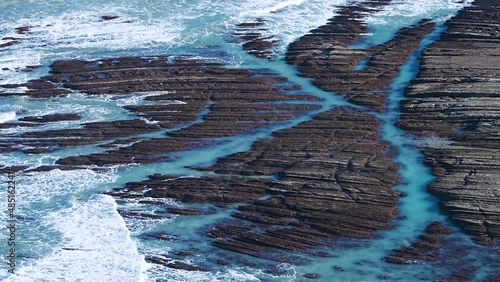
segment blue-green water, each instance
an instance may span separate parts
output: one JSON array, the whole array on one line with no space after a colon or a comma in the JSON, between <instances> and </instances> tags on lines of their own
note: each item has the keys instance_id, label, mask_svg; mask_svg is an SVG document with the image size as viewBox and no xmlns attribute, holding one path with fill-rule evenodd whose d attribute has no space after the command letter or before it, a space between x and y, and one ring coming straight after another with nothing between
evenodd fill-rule
<instances>
[{"instance_id":1,"label":"blue-green water","mask_svg":"<svg viewBox=\"0 0 500 282\"><path fill-rule=\"evenodd\" d=\"M286 46L309 30L325 23L345 1L290 0L232 1L184 0L176 1L112 1L8 1L0 2L0 38L11 36L24 38L21 42L0 51L0 70L0 83L17 83L47 75L51 61L62 59L92 59L121 56L183 55L220 60L235 68L268 68L302 86L304 93L322 98L320 108L289 121L236 136L221 139L211 147L176 154L175 161L155 164L120 166L97 172L90 170L40 172L17 175L18 225L18 274L9 277L6 264L0 264L0 277L12 281L303 281L303 274L313 272L322 275L320 281L368 281L386 280L412 281L421 278L434 279L445 276L452 270L444 268L434 269L432 265L423 263L406 266L389 265L381 260L392 249L411 244L431 221L448 219L439 213L436 200L427 193L425 187L432 179L428 169L422 164L422 157L403 133L394 125L399 115L398 105L404 88L418 69L418 51L402 68L389 93L388 111L383 114L371 113L382 120L382 138L398 148L397 162L401 164L402 185L395 187L409 194L400 200L400 210L405 219L395 222L396 228L381 232L376 240L355 241L359 247L331 249L332 258L305 257L311 262L301 266L283 264L276 266L282 273L274 276L261 269L239 266L218 267L216 272L191 272L164 268L146 263L144 256L166 254L181 250L196 250L197 255L183 260L208 266L215 255L207 237L200 233L212 223L229 217L236 207L219 209L211 216L188 217L169 216L160 220L123 219L118 213L118 209L158 213L158 208L132 201L118 204L110 197L98 193L120 186L129 181L139 181L154 173L188 176L203 174L185 167L212 164L217 158L248 150L256 140L270 137L271 133L309 120L317 114L348 103L340 97L317 89L306 79L298 76L295 69L285 64L283 58ZM102 96L89 97L75 93L67 97L42 100L23 98L0 98L0 122L14 120L25 116L72 112L81 114L84 122L136 118L119 106L144 103L140 98L150 94L139 93L119 99ZM398 1L367 19L372 32L351 48L365 48L388 41L399 28L413 24L424 18L431 18L441 23L464 5L448 0L421 0L412 2ZM272 62L255 58L242 51L241 47L225 40L235 24L252 20L256 17L265 17L270 28L268 32L281 40L277 48L278 60ZM43 155L0 154L0 164L37 166L51 164L63 157L99 152L103 149L96 146L85 146ZM479 270L474 279L479 281L494 270L488 263L490 254L456 230L453 240L471 250L462 259L478 266ZM147 240L143 233L163 231L179 236L177 241ZM37 130L76 128L81 125L77 122L60 122ZM31 34L15 35L14 27L32 25ZM444 30L440 27L421 43L423 49ZM1 135L16 135L28 130L20 128L0 130ZM16 71L30 65L43 65L31 74ZM120 19L108 22L99 20L102 15L119 15ZM0 241L5 242L9 232L2 226L0 230ZM0 244L0 253L7 254L7 244ZM158 137L162 132L140 136L144 138ZM6 199L6 189L0 189L0 199ZM0 209L5 210L6 201L0 201ZM166 204L182 205L167 199ZM7 214L1 213L0 220L6 220ZM70 251L62 248L77 248L81 251ZM5 175L0 180L5 183Z\"/></svg>"}]
</instances>

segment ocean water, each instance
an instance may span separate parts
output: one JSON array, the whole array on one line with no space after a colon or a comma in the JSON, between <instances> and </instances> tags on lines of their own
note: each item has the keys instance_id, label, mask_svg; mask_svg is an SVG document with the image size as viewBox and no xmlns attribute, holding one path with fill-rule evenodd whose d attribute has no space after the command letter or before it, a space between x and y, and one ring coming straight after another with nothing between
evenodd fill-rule
<instances>
[{"instance_id":1,"label":"ocean water","mask_svg":"<svg viewBox=\"0 0 500 282\"><path fill-rule=\"evenodd\" d=\"M8 275L6 263L0 264L0 279L7 281L304 281L303 274L313 272L322 275L320 281L373 281L384 280L411 281L423 278L432 280L444 276L452 270L421 263L405 266L388 265L381 260L392 249L411 244L431 221L442 220L456 231L453 239L457 245L471 250L460 259L478 267L474 279L479 282L495 270L489 252L473 243L457 229L449 224L447 217L439 212L436 199L427 194L425 186L434 179L422 162L422 156L407 137L394 125L399 115L398 105L405 87L417 73L419 52L435 40L444 29L441 25L421 42L421 47L401 69L389 92L389 112L382 114L373 113L383 122L382 137L398 148L397 162L401 164L402 185L395 187L409 194L400 201L401 215L407 219L395 222L396 228L381 232L375 240L357 241L359 247L334 249L335 256L331 258L305 257L311 262L301 266L286 264L273 265L279 274L270 274L261 269L242 266L215 267L209 263L216 255L207 238L201 234L212 223L230 216L236 206L206 216L192 217L169 216L158 221L123 218L118 211L127 210L155 213L155 207L132 201L118 202L100 193L130 181L139 181L154 173L165 173L182 176L203 175L187 166L211 164L218 158L249 149L256 140L270 137L271 133L309 120L316 114L348 103L341 98L314 87L309 80L298 76L295 69L282 61L287 45L310 30L323 24L334 15L339 6L360 1L334 0L330 1L300 0L280 1L276 0L240 1L178 0L76 1L72 0L28 1L3 0L0 4L0 37L22 37L21 42L0 50L0 83L21 83L47 74L52 61L63 59L93 59L122 56L187 55L224 62L235 68L268 68L302 86L306 93L322 98L321 108L274 126L253 131L249 134L223 138L211 147L178 153L174 161L155 164L118 166L96 172L90 169L26 173L17 176L18 258L17 275ZM81 114L84 122L105 121L136 118L120 106L146 103L143 98L156 93L135 93L117 99L73 93L67 97L35 101L24 97L0 97L0 123L14 121L25 116L72 112ZM350 48L362 48L382 43L390 39L399 28L411 25L427 17L441 24L469 2L446 0L418 0L414 1L396 1L379 12L366 18L371 31ZM279 56L276 61L257 59L245 53L239 45L226 40L237 23L252 21L256 18L265 18L270 29L265 33L281 40L275 50ZM84 146L42 155L26 155L18 153L0 154L0 164L37 166L53 164L60 158L103 151L98 146ZM188 263L203 264L214 267L214 272L193 272L164 268L146 262L145 256L167 254L180 250L196 250L196 255L182 260ZM29 130L78 128L81 123L68 121L51 124L35 129L0 129L1 136L20 134ZM178 235L177 241L147 240L144 233L162 231ZM20 35L14 33L14 27L32 26L30 34ZM3 223L0 227L0 242L7 242L8 232ZM101 21L103 15L119 15L119 20ZM42 65L32 73L19 71L32 65ZM7 200L0 200L0 210L6 211ZM0 254L7 254L7 245L1 243ZM9 214L0 212L0 220L5 223ZM0 192L0 199L8 199L4 188ZM6 175L0 175L0 183L7 183ZM183 206L166 198L168 204ZM144 136L150 138L162 132ZM260 261L254 258L246 258L250 261ZM197 122L204 122L202 115ZM15 89L20 93L27 89ZM9 40L0 40L1 45Z\"/></svg>"}]
</instances>

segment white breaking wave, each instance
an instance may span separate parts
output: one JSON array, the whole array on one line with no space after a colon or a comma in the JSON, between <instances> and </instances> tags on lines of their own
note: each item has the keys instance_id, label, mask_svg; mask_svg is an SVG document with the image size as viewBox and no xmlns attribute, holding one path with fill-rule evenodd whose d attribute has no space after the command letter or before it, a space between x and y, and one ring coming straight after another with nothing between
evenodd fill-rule
<instances>
[{"instance_id":1,"label":"white breaking wave","mask_svg":"<svg viewBox=\"0 0 500 282\"><path fill-rule=\"evenodd\" d=\"M25 206L36 203L48 203L56 197L71 194L75 194L95 189L97 186L116 181L117 177L115 173L112 169L105 171L96 172L89 169L85 169L66 171L56 169L45 172L37 172L21 174L16 181L17 189L17 200ZM27 163L20 163L16 165L30 165ZM13 161L17 159L13 158L5 158ZM0 195L6 196L3 190ZM6 203L1 202L2 205Z\"/></svg>"},{"instance_id":2,"label":"white breaking wave","mask_svg":"<svg viewBox=\"0 0 500 282\"><path fill-rule=\"evenodd\" d=\"M25 18L21 18L14 22L0 22L0 38L5 37L21 38L17 43L4 49L0 54L0 66L9 70L0 70L0 75L3 79L2 83L21 83L37 76L33 74L18 72L28 66L41 65L59 59L91 59L97 52L108 51L116 51L132 49L143 49L158 46L166 48L172 44L183 44L183 39L181 35L182 27L176 20L160 19L141 19L129 13L124 8L108 6L104 7L92 7L84 11L70 11L55 15L41 16L35 14ZM29 33L22 35L14 33L14 28L23 26L30 26ZM104 21L99 17L110 14L119 16L119 19ZM8 42L0 39L0 44Z\"/></svg>"},{"instance_id":3,"label":"white breaking wave","mask_svg":"<svg viewBox=\"0 0 500 282\"><path fill-rule=\"evenodd\" d=\"M0 112L0 123L3 123L17 119L16 118L16 112L14 111L11 111L7 112Z\"/></svg>"},{"instance_id":4,"label":"white breaking wave","mask_svg":"<svg viewBox=\"0 0 500 282\"><path fill-rule=\"evenodd\" d=\"M17 115L25 110L24 109L23 107L18 105L12 105L11 102L7 102L6 104L2 105L0 105L0 123L3 123L11 121L16 120L18 116Z\"/></svg>"},{"instance_id":5,"label":"white breaking wave","mask_svg":"<svg viewBox=\"0 0 500 282\"><path fill-rule=\"evenodd\" d=\"M276 52L277 51L283 55L289 44L308 32L313 29L325 24L330 18L334 16L339 7L348 3L350 1L344 0L327 1L313 0L306 1L302 0L279 1L276 0L272 1L247 1L244 6L245 7L239 14L235 16L235 21L238 22L252 21L256 18L262 18L266 21L266 25L262 27L269 30L262 31L265 36L275 36L279 41ZM355 3L361 0L356 0Z\"/></svg>"},{"instance_id":6,"label":"white breaking wave","mask_svg":"<svg viewBox=\"0 0 500 282\"><path fill-rule=\"evenodd\" d=\"M305 2L305 0L291 0L287 1L277 1L279 3L274 3L275 1L268 1L271 6L264 9L256 10L252 10L251 13L255 15L262 15L266 14L279 12L282 9L287 8L285 7L295 6L299 5Z\"/></svg>"},{"instance_id":7,"label":"white breaking wave","mask_svg":"<svg viewBox=\"0 0 500 282\"><path fill-rule=\"evenodd\" d=\"M429 0L413 1L397 0L386 6L379 12L368 16L366 20L368 24L384 25L388 25L391 27L401 22L410 22L419 20L423 18L428 18L435 19L439 21L443 21L454 15L454 13L462 8L471 4L474 0L467 0L462 3L462 1L456 0Z\"/></svg>"},{"instance_id":8,"label":"white breaking wave","mask_svg":"<svg viewBox=\"0 0 500 282\"><path fill-rule=\"evenodd\" d=\"M49 255L38 260L32 264L20 268L16 275L5 281L117 281L144 281L144 276L147 266L143 256L138 253L135 242L131 240L129 232L123 220L116 210L116 204L112 197L104 195L99 195L87 202L73 201L73 206L47 215L44 219L44 224L52 227L61 233L64 241Z\"/></svg>"}]
</instances>

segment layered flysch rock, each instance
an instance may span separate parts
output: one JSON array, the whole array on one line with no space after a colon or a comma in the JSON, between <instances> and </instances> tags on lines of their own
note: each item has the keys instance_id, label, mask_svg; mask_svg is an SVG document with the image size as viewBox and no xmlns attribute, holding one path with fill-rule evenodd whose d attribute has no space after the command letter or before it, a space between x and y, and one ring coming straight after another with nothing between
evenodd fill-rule
<instances>
[{"instance_id":1,"label":"layered flysch rock","mask_svg":"<svg viewBox=\"0 0 500 282\"><path fill-rule=\"evenodd\" d=\"M416 261L431 261L435 260L437 256L436 252L441 248L444 242L444 236L452 233L452 231L439 222L434 222L429 225L425 231L425 234L420 235L418 241L407 247L393 251L385 260L390 263L401 264L410 264Z\"/></svg>"},{"instance_id":2,"label":"layered flysch rock","mask_svg":"<svg viewBox=\"0 0 500 282\"><path fill-rule=\"evenodd\" d=\"M0 85L1 88L7 89L21 87L25 87L29 90L23 93L13 92L8 92L8 89L6 92L0 93L0 95L5 96L28 96L34 98L45 98L62 97L66 96L72 92L67 89L63 89L59 87L54 83L45 79L38 79L36 80L32 80L27 83L23 84L6 84Z\"/></svg>"},{"instance_id":3,"label":"layered flysch rock","mask_svg":"<svg viewBox=\"0 0 500 282\"><path fill-rule=\"evenodd\" d=\"M288 90L297 90L301 87L288 83L286 79L264 70L256 70L226 69L219 63L211 63L186 59L171 60L166 57L143 58L137 57L96 60L92 61L57 61L52 66L52 75L23 85L3 85L8 89L13 87L26 86L29 90L24 93L11 93L11 95L23 95L35 98L59 96L75 90L90 95L111 95L116 98L125 97L132 95L144 95L146 102L123 107L140 118L107 122L82 123L80 128L44 131L30 131L23 134L6 135L0 144L5 151L21 150L26 153L43 153L58 150L65 147L98 144L103 147L118 148L99 154L66 158L58 162L63 165L112 165L136 162L157 162L167 160L170 153L203 146L203 139L232 136L253 129L270 126L277 123L285 121L319 107L309 102L320 100L311 96L299 95L282 95ZM52 121L73 119L77 116L59 116L27 117L20 120L19 126L27 126L26 121L33 122ZM141 137L142 134L157 132L166 129L172 129L168 136L153 138ZM308 100L302 103L282 103L291 100Z\"/></svg>"},{"instance_id":4,"label":"layered flysch rock","mask_svg":"<svg viewBox=\"0 0 500 282\"><path fill-rule=\"evenodd\" d=\"M448 29L439 40L424 51L421 58L421 68L417 77L406 90L406 99L401 104L401 127L410 133L423 138L419 143L423 149L426 163L431 166L438 180L430 185L429 190L440 198L442 206L461 227L480 242L485 244L500 237L500 74L500 2L489 0L476 0L474 5L464 9L446 23Z\"/></svg>"},{"instance_id":5,"label":"layered flysch rock","mask_svg":"<svg viewBox=\"0 0 500 282\"><path fill-rule=\"evenodd\" d=\"M233 35L241 40L242 45L243 49L247 51L250 54L257 57L272 60L276 57L273 51L273 47L279 42L277 39L272 36L267 36L262 33L267 31L265 20L261 18L257 18L252 22L248 22L237 24Z\"/></svg>"},{"instance_id":6,"label":"layered flysch rock","mask_svg":"<svg viewBox=\"0 0 500 282\"><path fill-rule=\"evenodd\" d=\"M236 220L219 224L207 234L216 239L214 246L249 255L281 261L290 261L290 257L275 255L277 250L308 252L314 247L327 245L330 238L373 238L374 231L389 228L397 213L396 206L399 193L390 189L399 182L398 168L387 154L389 144L380 141L380 134L372 129L379 127L379 120L348 107L321 114L314 119L292 128L275 132L272 138L258 141L250 151L236 154L220 160L211 167L202 169L217 172L220 176L195 178L180 178L156 175L145 181L127 184L125 189L116 189L110 194L122 198L134 197L172 198L189 203L214 203L221 206L233 203L244 203L233 216Z\"/></svg>"},{"instance_id":7,"label":"layered flysch rock","mask_svg":"<svg viewBox=\"0 0 500 282\"><path fill-rule=\"evenodd\" d=\"M363 33L370 32L364 20L367 15L376 12L391 1L365 1L340 9L338 15L329 20L327 24L311 31L295 42L291 44L286 54L287 63L296 65L302 76L312 78L315 85L327 91L337 92L344 96L351 102L362 105L368 106L375 110L381 111L386 102L386 96L387 88L398 73L401 65L405 63L413 52L417 49L424 36L434 30L435 24L425 19L417 25L399 30L394 38L388 42L366 49L354 49L348 47L359 41Z\"/></svg>"}]
</instances>

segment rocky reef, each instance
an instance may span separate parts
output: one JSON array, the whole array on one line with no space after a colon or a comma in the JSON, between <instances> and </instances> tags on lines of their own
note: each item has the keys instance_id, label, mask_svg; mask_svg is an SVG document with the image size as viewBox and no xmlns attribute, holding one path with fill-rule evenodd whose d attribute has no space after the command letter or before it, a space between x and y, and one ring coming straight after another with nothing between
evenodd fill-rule
<instances>
[{"instance_id":1,"label":"rocky reef","mask_svg":"<svg viewBox=\"0 0 500 282\"><path fill-rule=\"evenodd\" d=\"M411 246L396 250L393 251L385 260L390 263L401 264L410 264L419 260L428 261L432 261L436 259L436 255L435 252L442 248L444 240L444 236L452 233L452 231L439 222L432 222L426 229L424 233L420 236L418 241L413 243Z\"/></svg>"},{"instance_id":2,"label":"rocky reef","mask_svg":"<svg viewBox=\"0 0 500 282\"><path fill-rule=\"evenodd\" d=\"M421 68L417 77L406 90L406 98L401 104L401 128L416 136L425 156L425 162L433 168L433 174L439 178L428 189L441 200L441 205L455 222L482 244L487 244L500 237L500 161L500 96L498 91L500 84L498 78L500 74L500 5L499 1L477 0L474 5L466 8L445 23L449 27L441 38L424 51L421 57Z\"/></svg>"},{"instance_id":3,"label":"rocky reef","mask_svg":"<svg viewBox=\"0 0 500 282\"><path fill-rule=\"evenodd\" d=\"M252 22L248 22L237 24L233 36L241 40L242 48L250 54L259 58L265 58L270 60L274 60L276 56L273 51L273 47L279 42L277 39L272 36L265 36L263 32L267 31L266 25L265 21L261 18L257 18Z\"/></svg>"},{"instance_id":4,"label":"rocky reef","mask_svg":"<svg viewBox=\"0 0 500 282\"><path fill-rule=\"evenodd\" d=\"M139 118L104 122L82 123L80 128L59 130L39 131L29 131L23 134L8 135L0 144L8 151L21 150L26 153L43 153L68 147L86 145L99 145L106 147L113 140L119 137L120 148L89 156L69 157L58 162L63 165L111 165L138 162L158 162L169 158L166 154L202 146L205 138L228 137L258 128L267 127L303 114L320 106L311 103L320 100L315 97L297 94L293 95L281 95L288 90L298 90L298 86L288 83L285 79L265 70L253 70L229 69L218 63L211 63L185 59L169 62L167 57L143 58L133 57L92 61L57 61L52 66L52 75L23 85L2 85L6 89L22 86L29 87L25 93L3 93L3 95L22 95L37 99L60 96L61 93L82 92L91 95L108 95L118 99L123 96L146 94L145 103L125 106L123 107ZM59 115L40 117L27 117L19 120L25 122L43 122L73 119L77 116ZM146 138L140 136L147 133L159 132L170 128L170 133L162 138ZM14 123L9 126L25 126L27 123ZM286 101L304 101L301 103L287 104Z\"/></svg>"},{"instance_id":5,"label":"rocky reef","mask_svg":"<svg viewBox=\"0 0 500 282\"><path fill-rule=\"evenodd\" d=\"M435 24L425 19L417 25L399 30L393 39L383 44L363 49L349 47L362 39L362 34L370 32L364 21L367 14L375 13L391 1L366 1L341 8L336 16L325 25L313 30L290 45L286 54L286 60L288 64L296 65L301 75L313 79L312 83L324 90L344 95L347 100L353 103L366 106L381 112L386 102L387 88L398 73L400 67L418 47L424 36L434 30Z\"/></svg>"},{"instance_id":6,"label":"rocky reef","mask_svg":"<svg viewBox=\"0 0 500 282\"><path fill-rule=\"evenodd\" d=\"M129 183L122 189L116 189L109 194L122 198L134 197L173 198L186 203L210 203L220 205L243 203L233 215L234 220L229 223L223 221L208 232L208 236L216 238L214 245L220 248L258 257L281 261L290 261L290 257L277 255L269 250L308 251L315 247L331 244L328 239L341 238L374 238L374 231L391 227L390 223L397 214L396 205L400 193L391 188L399 183L398 168L387 154L388 144L380 141L380 134L372 129L379 127L378 119L351 108L343 108L321 114L311 121L305 122L293 128L275 132L271 138L256 142L252 150L223 158L211 167L201 169L215 172L220 176L212 177L191 178L156 175L145 181Z\"/></svg>"}]
</instances>

